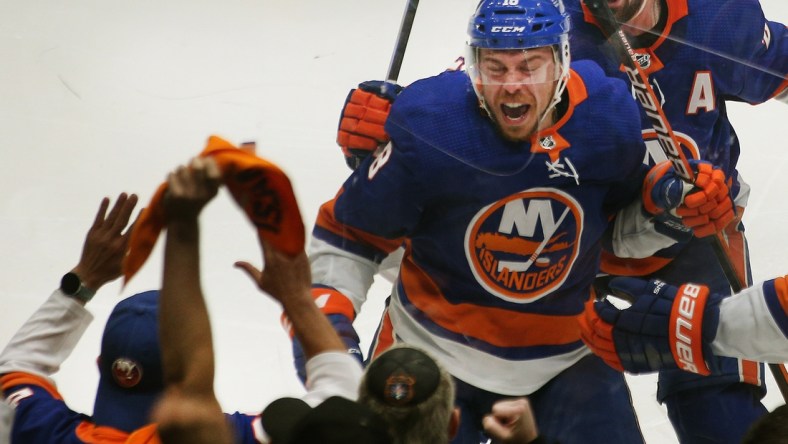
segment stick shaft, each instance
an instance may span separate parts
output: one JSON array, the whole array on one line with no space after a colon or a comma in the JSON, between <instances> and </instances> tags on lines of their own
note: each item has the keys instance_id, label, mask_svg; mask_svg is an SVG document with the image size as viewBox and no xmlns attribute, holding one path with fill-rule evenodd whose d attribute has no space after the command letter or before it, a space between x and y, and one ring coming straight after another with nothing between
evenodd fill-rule
<instances>
[{"instance_id":1,"label":"stick shaft","mask_svg":"<svg viewBox=\"0 0 788 444\"><path fill-rule=\"evenodd\" d=\"M417 9L419 0L407 0L407 4L400 26L394 51L391 58L386 78L386 80L396 83L398 79L400 70Z\"/></svg>"}]
</instances>

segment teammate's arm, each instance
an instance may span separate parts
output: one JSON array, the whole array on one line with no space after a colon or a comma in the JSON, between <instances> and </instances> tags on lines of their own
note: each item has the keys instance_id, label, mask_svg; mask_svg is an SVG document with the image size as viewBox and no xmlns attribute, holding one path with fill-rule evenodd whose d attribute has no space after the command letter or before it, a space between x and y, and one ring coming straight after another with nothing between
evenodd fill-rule
<instances>
[{"instance_id":1,"label":"teammate's arm","mask_svg":"<svg viewBox=\"0 0 788 444\"><path fill-rule=\"evenodd\" d=\"M761 5L755 0L743 0L745 1L729 2L728 8L738 9L726 14L725 19L735 21L735 25L739 32L727 35L723 39L727 44L729 49L724 49L726 59L738 60L733 69L722 69L715 71L715 78L718 74L726 76L715 81L729 82L734 88L736 97L752 104L764 102L772 97L784 101L788 100L788 28L782 23L768 20L764 15ZM725 65L729 66L728 60L721 60ZM725 22L719 26L726 26Z\"/></svg>"},{"instance_id":2,"label":"teammate's arm","mask_svg":"<svg viewBox=\"0 0 788 444\"><path fill-rule=\"evenodd\" d=\"M739 357L761 362L781 363L788 361L788 276L765 281L746 289L729 298L725 298L720 304L720 322L711 349L714 355Z\"/></svg>"}]
</instances>

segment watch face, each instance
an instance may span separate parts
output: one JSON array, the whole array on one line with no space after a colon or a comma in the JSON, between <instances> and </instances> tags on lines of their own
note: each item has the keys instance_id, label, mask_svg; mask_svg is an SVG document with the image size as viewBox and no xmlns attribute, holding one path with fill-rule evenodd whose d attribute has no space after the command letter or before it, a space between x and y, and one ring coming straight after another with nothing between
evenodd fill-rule
<instances>
[{"instance_id":1,"label":"watch face","mask_svg":"<svg viewBox=\"0 0 788 444\"><path fill-rule=\"evenodd\" d=\"M62 277L61 284L61 289L64 293L68 295L72 295L76 294L79 290L81 286L81 281L79 277L74 273L69 272Z\"/></svg>"}]
</instances>

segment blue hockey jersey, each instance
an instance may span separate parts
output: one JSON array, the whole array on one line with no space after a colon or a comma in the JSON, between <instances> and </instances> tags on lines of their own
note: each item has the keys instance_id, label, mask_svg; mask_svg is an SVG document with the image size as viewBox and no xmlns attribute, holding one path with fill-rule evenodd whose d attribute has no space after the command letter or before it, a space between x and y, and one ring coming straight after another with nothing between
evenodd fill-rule
<instances>
[{"instance_id":1,"label":"blue hockey jersey","mask_svg":"<svg viewBox=\"0 0 788 444\"><path fill-rule=\"evenodd\" d=\"M665 0L668 14L661 24L664 31L659 38L648 33L631 41L640 65L648 76L667 118L687 157L710 161L732 178L731 188L736 205L744 208L750 190L735 168L741 151L739 140L727 116L726 101L737 101L758 104L781 94L788 94L788 33L784 24L767 21L757 0ZM600 64L608 75L627 80L618 58L613 52L591 14L580 0L565 0L566 10L571 13L572 30L570 34L573 60L590 59ZM606 254L606 271L617 274L646 275L666 265L683 247L679 244L645 261L618 261ZM641 110L643 132L648 150L647 162L651 164L666 160L645 112Z\"/></svg>"},{"instance_id":2,"label":"blue hockey jersey","mask_svg":"<svg viewBox=\"0 0 788 444\"><path fill-rule=\"evenodd\" d=\"M615 213L638 198L645 169L645 150L636 108L624 81L606 78L598 66L589 62L574 63L558 121L526 143L513 143L501 137L487 115L481 109L467 74L455 70L413 83L396 99L385 127L393 142L373 158L368 158L346 181L335 198L321 207L310 246L314 286L343 294L359 312L381 259L404 243L405 252L388 311L396 336L433 354L453 375L473 385L500 394L527 395L588 353L580 338L576 318L582 312L599 265L600 239Z\"/></svg>"},{"instance_id":3,"label":"blue hockey jersey","mask_svg":"<svg viewBox=\"0 0 788 444\"><path fill-rule=\"evenodd\" d=\"M648 32L630 41L672 128L688 158L703 159L722 169L731 180L730 187L735 204L741 211L747 204L749 187L735 168L741 151L739 140L727 116L726 101L736 101L756 104L788 93L788 33L784 24L767 21L757 0L663 0L662 5L668 12L656 28L664 30L657 36ZM721 268L715 265L715 254L707 244L696 239L687 239L644 259L619 258L604 251L601 269L609 274L649 276L676 283L690 281L704 283L719 293L729 293L730 286ZM572 27L570 34L573 59L591 59L600 64L608 75L626 79L620 63L591 14L579 0L565 0L566 9L571 13ZM698 386L741 381L757 385L763 384L763 367L749 361L728 360L721 365L723 371L711 377L701 378L682 372L664 372L660 376L658 399L663 399L672 392ZM742 227L732 223L725 231L727 253L742 283L750 282L749 260ZM646 113L641 109L642 128L648 151L647 163L652 164L665 159Z\"/></svg>"}]
</instances>

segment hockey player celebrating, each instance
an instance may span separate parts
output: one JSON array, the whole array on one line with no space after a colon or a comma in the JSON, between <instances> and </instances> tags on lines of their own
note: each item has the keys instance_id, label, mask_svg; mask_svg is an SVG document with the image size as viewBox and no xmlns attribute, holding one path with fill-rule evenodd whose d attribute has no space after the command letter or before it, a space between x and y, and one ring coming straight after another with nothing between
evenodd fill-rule
<instances>
[{"instance_id":1,"label":"hockey player celebrating","mask_svg":"<svg viewBox=\"0 0 788 444\"><path fill-rule=\"evenodd\" d=\"M569 66L568 17L560 2L482 0L469 24L468 72L454 71L415 82L397 96L384 127L391 140L375 157L364 159L333 200L321 206L309 249L313 275L313 295L351 349L358 352L358 338L352 326L383 257L405 244L404 257L375 341L373 355L400 340L428 350L457 379L457 404L462 410L460 431L454 442L479 443L482 417L499 398L529 395L539 427L545 435L563 443L642 442L622 374L610 369L582 345L577 321L597 271L602 239L610 219L618 213L612 241L622 251L644 255L673 243L673 239L652 231L647 242L628 234L649 228L639 198L646 168L642 163L645 153L636 107L623 81L606 78L594 63L582 62ZM711 204L702 206L705 214L723 215L730 202L724 185L715 174L714 185L691 195ZM668 172L656 182L661 185L677 179ZM558 414L555 405L562 405L561 411L583 411L583 415ZM604 411L586 409L589 404L606 406ZM298 342L293 348L299 365ZM655 207L667 208L660 198ZM598 159L616 159L600 164Z\"/></svg>"},{"instance_id":2,"label":"hockey player celebrating","mask_svg":"<svg viewBox=\"0 0 788 444\"><path fill-rule=\"evenodd\" d=\"M726 113L726 100L735 100L756 104L777 96L788 94L788 34L784 25L766 20L757 0L619 0L608 4L636 52L640 66L648 76L663 110L687 157L709 161L731 178L730 191L738 210L736 220L724 227L725 248L743 287L751 282L744 229L740 222L750 190L736 169L741 146ZM759 401L765 392L763 366L751 361L724 358L708 377L678 370L660 372L657 399L666 405L669 417L680 441L687 443L738 443L752 422L767 411ZM713 293L729 295L731 285L720 266L711 245L702 237L710 233L696 230L693 236L644 260L620 259L611 254L603 254L602 270L613 275L630 275L659 279L669 283L694 282L708 286ZM627 77L620 69L620 59L610 52L604 35L589 9L578 0L566 3L572 15L572 54L575 59L591 59L597 61L609 76ZM644 136L651 161L657 162L665 158L646 114L641 110Z\"/></svg>"},{"instance_id":3,"label":"hockey player celebrating","mask_svg":"<svg viewBox=\"0 0 788 444\"><path fill-rule=\"evenodd\" d=\"M671 282L700 281L717 293L729 294L730 286L709 244L699 238L724 228L728 255L745 286L750 282L748 254L741 219L750 189L735 169L741 147L726 113L725 100L760 103L772 98L784 100L788 97L788 34L783 24L766 20L757 0L619 0L607 2L636 51L641 66L647 75L669 122L682 145L688 158L708 161L731 177L730 190L738 208L736 221L726 224L699 224L692 236L668 229L669 224L658 224L661 230L683 238L680 243L640 260L617 257L622 252L603 251L602 270L615 275L633 275L658 278ZM767 411L758 401L764 394L762 366L750 361L731 359L720 364L710 377L702 377L677 370L660 373L658 399L665 402L673 426L682 442L738 442L751 422ZM381 82L365 82L349 96L342 116L337 139L351 168L389 139L383 127L389 107L402 88ZM591 59L602 65L607 75L628 80L592 13L580 0L566 0L573 24L571 50L573 59ZM650 165L665 158L649 118L641 110L643 135L648 149L647 161ZM659 214L660 219L670 218L668 214ZM719 31L736 28L736 33Z\"/></svg>"}]
</instances>

